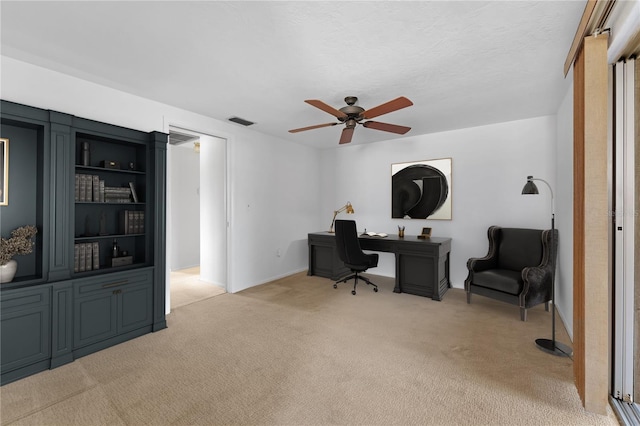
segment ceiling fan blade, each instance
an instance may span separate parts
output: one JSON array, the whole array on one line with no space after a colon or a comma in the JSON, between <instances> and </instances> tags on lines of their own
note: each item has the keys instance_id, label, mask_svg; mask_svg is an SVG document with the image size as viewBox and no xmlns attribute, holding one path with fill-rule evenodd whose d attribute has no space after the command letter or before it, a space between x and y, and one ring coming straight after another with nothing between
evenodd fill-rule
<instances>
[{"instance_id":1,"label":"ceiling fan blade","mask_svg":"<svg viewBox=\"0 0 640 426\"><path fill-rule=\"evenodd\" d=\"M346 118L347 114L339 110L334 108L319 100L306 100L303 102L305 102L330 114L338 118Z\"/></svg>"},{"instance_id":2,"label":"ceiling fan blade","mask_svg":"<svg viewBox=\"0 0 640 426\"><path fill-rule=\"evenodd\" d=\"M405 97L402 96L395 99L370 109L365 111L360 114L363 118L369 119L401 109L409 106L413 105L412 101Z\"/></svg>"},{"instance_id":3,"label":"ceiling fan blade","mask_svg":"<svg viewBox=\"0 0 640 426\"><path fill-rule=\"evenodd\" d=\"M303 131L315 129L324 127L333 126L340 123L334 122L330 123L328 123L316 125L300 128L289 130L290 133L295 133Z\"/></svg>"},{"instance_id":4,"label":"ceiling fan blade","mask_svg":"<svg viewBox=\"0 0 640 426\"><path fill-rule=\"evenodd\" d=\"M349 143L351 142L354 130L354 127L347 127L343 129L339 143L340 144L344 144Z\"/></svg>"},{"instance_id":5,"label":"ceiling fan blade","mask_svg":"<svg viewBox=\"0 0 640 426\"><path fill-rule=\"evenodd\" d=\"M411 128L409 127L391 124L373 121L368 121L363 123L363 126L369 128L389 132L400 134L404 134L408 132Z\"/></svg>"}]
</instances>

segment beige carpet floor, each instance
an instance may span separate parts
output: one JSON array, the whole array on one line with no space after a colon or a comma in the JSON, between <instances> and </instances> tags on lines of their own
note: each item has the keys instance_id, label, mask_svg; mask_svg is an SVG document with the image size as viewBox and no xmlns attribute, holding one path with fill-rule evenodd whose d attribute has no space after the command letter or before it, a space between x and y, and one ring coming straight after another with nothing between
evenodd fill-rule
<instances>
[{"instance_id":1,"label":"beige carpet floor","mask_svg":"<svg viewBox=\"0 0 640 426\"><path fill-rule=\"evenodd\" d=\"M168 317L168 328L95 353L53 370L49 370L0 388L2 425L242 425L617 425L614 415L602 416L584 412L572 380L572 360L547 354L535 348L534 339L549 336L551 316L542 306L530 311L528 322L520 322L518 308L478 296L467 306L463 290L451 289L441 302L407 294L394 294L393 279L371 276L380 286L378 294L365 286L353 297L348 284L333 290L331 280L299 274L235 294L224 294L176 308ZM559 330L558 340L570 343L565 331Z\"/></svg>"},{"instance_id":2,"label":"beige carpet floor","mask_svg":"<svg viewBox=\"0 0 640 426\"><path fill-rule=\"evenodd\" d=\"M200 267L194 267L170 272L170 302L171 310L211 297L217 296L225 293L225 289L219 286L200 280Z\"/></svg>"}]
</instances>

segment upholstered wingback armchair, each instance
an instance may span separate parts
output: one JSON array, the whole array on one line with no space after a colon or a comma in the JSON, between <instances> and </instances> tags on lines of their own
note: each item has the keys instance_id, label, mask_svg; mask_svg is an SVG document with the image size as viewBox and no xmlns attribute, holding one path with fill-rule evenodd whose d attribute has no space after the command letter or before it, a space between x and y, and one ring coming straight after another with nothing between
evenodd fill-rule
<instances>
[{"instance_id":1,"label":"upholstered wingback armchair","mask_svg":"<svg viewBox=\"0 0 640 426\"><path fill-rule=\"evenodd\" d=\"M470 258L467 263L468 276L465 282L465 289L467 293L467 303L471 303L471 294L477 294L519 306L521 321L526 321L528 309L541 303L545 303L545 309L549 309L549 302L552 298L552 268L556 262L552 262L552 253L556 253L558 234L555 229L556 238L552 239L552 231L491 226L488 230L489 247L488 254L481 258ZM552 251L552 240L555 244Z\"/></svg>"}]
</instances>

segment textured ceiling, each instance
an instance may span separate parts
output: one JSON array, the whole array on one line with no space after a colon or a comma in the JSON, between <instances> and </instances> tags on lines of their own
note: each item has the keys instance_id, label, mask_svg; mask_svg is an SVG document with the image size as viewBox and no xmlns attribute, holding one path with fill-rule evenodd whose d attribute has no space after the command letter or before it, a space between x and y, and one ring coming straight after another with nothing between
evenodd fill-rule
<instances>
[{"instance_id":1,"label":"textured ceiling","mask_svg":"<svg viewBox=\"0 0 640 426\"><path fill-rule=\"evenodd\" d=\"M344 106L344 96L358 96L359 105L367 109L403 95L414 101L414 106L381 116L375 120L412 127L408 136L556 113L566 89L562 68L586 1L573 1L424 1L333 2L301 1L171 2L163 1L125 2L0 2L2 54L221 120L236 116L255 122L251 129L319 148L336 147L342 126L334 126L290 135L288 129L335 121L334 117L303 102L307 99L319 99L336 108ZM358 126L352 144L404 137Z\"/></svg>"}]
</instances>

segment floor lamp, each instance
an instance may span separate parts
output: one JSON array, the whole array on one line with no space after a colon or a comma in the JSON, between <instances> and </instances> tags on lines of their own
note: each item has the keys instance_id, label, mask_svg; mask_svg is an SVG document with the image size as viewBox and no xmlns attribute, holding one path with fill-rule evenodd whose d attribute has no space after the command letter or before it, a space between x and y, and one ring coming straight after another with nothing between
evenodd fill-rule
<instances>
[{"instance_id":1,"label":"floor lamp","mask_svg":"<svg viewBox=\"0 0 640 426\"><path fill-rule=\"evenodd\" d=\"M546 184L551 194L551 208L552 212L551 217L552 232L551 251L552 273L551 281L552 281L551 295L552 309L552 339L548 339L540 338L535 341L539 349L557 356L572 356L572 349L562 343L556 342L555 331L555 286L556 252L555 213L555 207L552 187L545 180L528 176L527 181L522 191L522 195L535 194L539 194L538 188L533 181L540 181Z\"/></svg>"}]
</instances>

